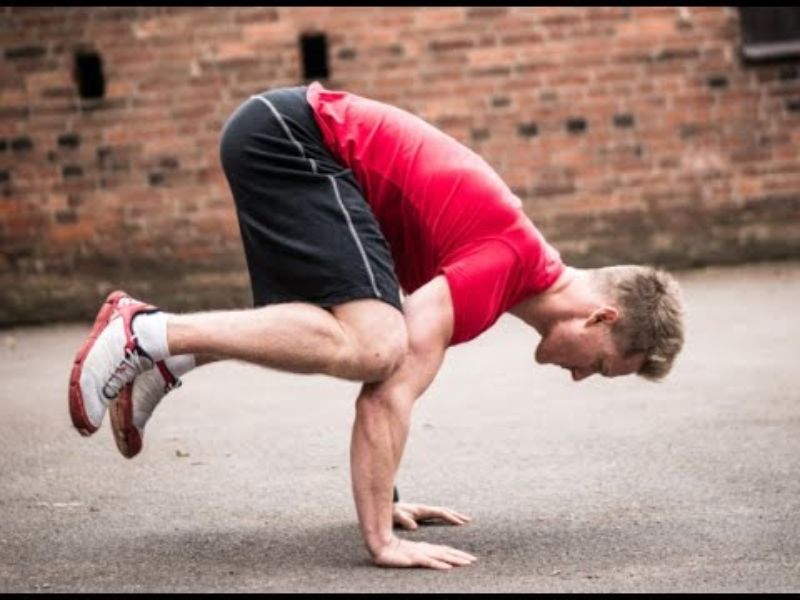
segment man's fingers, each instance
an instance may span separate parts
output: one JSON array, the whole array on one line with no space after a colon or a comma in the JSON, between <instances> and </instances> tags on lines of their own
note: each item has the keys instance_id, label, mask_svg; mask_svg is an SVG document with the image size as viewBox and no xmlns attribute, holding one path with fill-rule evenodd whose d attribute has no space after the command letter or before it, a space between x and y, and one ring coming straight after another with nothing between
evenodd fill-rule
<instances>
[{"instance_id":1,"label":"man's fingers","mask_svg":"<svg viewBox=\"0 0 800 600\"><path fill-rule=\"evenodd\" d=\"M471 518L465 515L458 513L452 510L449 514L453 521L450 521L460 525L466 524L471 521Z\"/></svg>"},{"instance_id":2,"label":"man's fingers","mask_svg":"<svg viewBox=\"0 0 800 600\"><path fill-rule=\"evenodd\" d=\"M457 566L464 566L472 563L477 559L475 556L460 550L451 547L449 546L439 545L432 548L435 553L434 556L438 559Z\"/></svg>"},{"instance_id":3,"label":"man's fingers","mask_svg":"<svg viewBox=\"0 0 800 600\"><path fill-rule=\"evenodd\" d=\"M428 560L425 562L424 566L435 569L444 570L451 569L452 565L445 561L439 560L428 556Z\"/></svg>"},{"instance_id":4,"label":"man's fingers","mask_svg":"<svg viewBox=\"0 0 800 600\"><path fill-rule=\"evenodd\" d=\"M418 526L415 520L406 514L400 513L396 517L401 527L407 530L417 530Z\"/></svg>"},{"instance_id":5,"label":"man's fingers","mask_svg":"<svg viewBox=\"0 0 800 600\"><path fill-rule=\"evenodd\" d=\"M435 568L451 568L454 566L464 566L471 563L469 560L452 554L446 551L446 548L442 547L435 547L432 554L429 554L427 557L431 566ZM442 567L441 565L446 565L446 567Z\"/></svg>"},{"instance_id":6,"label":"man's fingers","mask_svg":"<svg viewBox=\"0 0 800 600\"><path fill-rule=\"evenodd\" d=\"M439 507L430 507L425 514L420 517L421 520L441 519L452 524L458 525L462 525L472 520L471 518L465 515L456 512L452 510Z\"/></svg>"},{"instance_id":7,"label":"man's fingers","mask_svg":"<svg viewBox=\"0 0 800 600\"><path fill-rule=\"evenodd\" d=\"M457 525L462 525L465 521L457 515L451 511L443 510L436 515L450 523Z\"/></svg>"},{"instance_id":8,"label":"man's fingers","mask_svg":"<svg viewBox=\"0 0 800 600\"><path fill-rule=\"evenodd\" d=\"M465 560L471 563L478 559L475 556L463 551L458 550L454 548L449 547L445 547L449 554L460 559Z\"/></svg>"},{"instance_id":9,"label":"man's fingers","mask_svg":"<svg viewBox=\"0 0 800 600\"><path fill-rule=\"evenodd\" d=\"M449 563L458 566L465 566L471 564L473 561L470 559L448 553L445 556L444 560Z\"/></svg>"}]
</instances>

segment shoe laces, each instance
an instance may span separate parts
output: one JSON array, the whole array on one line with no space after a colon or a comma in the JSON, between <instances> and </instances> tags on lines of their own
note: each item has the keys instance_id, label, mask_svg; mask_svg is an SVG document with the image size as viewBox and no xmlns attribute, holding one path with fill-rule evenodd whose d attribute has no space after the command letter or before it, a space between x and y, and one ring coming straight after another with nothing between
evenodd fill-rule
<instances>
[{"instance_id":1,"label":"shoe laces","mask_svg":"<svg viewBox=\"0 0 800 600\"><path fill-rule=\"evenodd\" d=\"M168 393L174 389L182 386L182 380L177 378L172 382L165 382L164 387L164 394Z\"/></svg>"},{"instance_id":2,"label":"shoe laces","mask_svg":"<svg viewBox=\"0 0 800 600\"><path fill-rule=\"evenodd\" d=\"M155 362L155 366L161 375L161 379L164 383L163 393L166 394L172 390L182 385L182 381L171 372L163 360Z\"/></svg>"},{"instance_id":3,"label":"shoe laces","mask_svg":"<svg viewBox=\"0 0 800 600\"><path fill-rule=\"evenodd\" d=\"M109 377L103 387L103 395L110 401L117 397L124 386L131 382L137 375L153 367L153 362L151 358L139 348L134 337L132 341L132 348L126 348L124 356Z\"/></svg>"}]
</instances>

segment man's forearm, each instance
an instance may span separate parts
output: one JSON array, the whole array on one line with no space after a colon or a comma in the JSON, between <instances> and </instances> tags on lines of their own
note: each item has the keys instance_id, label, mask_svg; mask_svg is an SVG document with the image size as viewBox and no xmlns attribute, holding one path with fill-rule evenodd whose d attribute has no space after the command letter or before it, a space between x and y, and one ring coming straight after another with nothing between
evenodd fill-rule
<instances>
[{"instance_id":1,"label":"man's forearm","mask_svg":"<svg viewBox=\"0 0 800 600\"><path fill-rule=\"evenodd\" d=\"M366 544L373 556L393 540L392 524L393 484L408 434L413 399L405 398L398 394L378 391L367 385L357 401L351 448L351 463L353 492L362 533Z\"/></svg>"}]
</instances>

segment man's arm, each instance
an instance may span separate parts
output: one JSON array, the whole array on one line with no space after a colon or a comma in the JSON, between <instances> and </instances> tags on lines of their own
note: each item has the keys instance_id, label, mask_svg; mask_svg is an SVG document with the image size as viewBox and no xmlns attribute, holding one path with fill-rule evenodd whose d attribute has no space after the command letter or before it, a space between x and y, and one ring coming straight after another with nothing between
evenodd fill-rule
<instances>
[{"instance_id":1,"label":"man's arm","mask_svg":"<svg viewBox=\"0 0 800 600\"><path fill-rule=\"evenodd\" d=\"M403 305L409 340L409 350L403 363L392 376L380 383L365 384L357 401L351 445L351 468L353 491L362 534L375 563L381 566L407 567L418 566L444 569L471 563L476 557L450 547L402 540L393 534L392 525L393 484L407 438L413 404L429 386L439 369L452 334L453 322L452 303L448 286L444 276L438 276L409 297Z\"/></svg>"}]
</instances>

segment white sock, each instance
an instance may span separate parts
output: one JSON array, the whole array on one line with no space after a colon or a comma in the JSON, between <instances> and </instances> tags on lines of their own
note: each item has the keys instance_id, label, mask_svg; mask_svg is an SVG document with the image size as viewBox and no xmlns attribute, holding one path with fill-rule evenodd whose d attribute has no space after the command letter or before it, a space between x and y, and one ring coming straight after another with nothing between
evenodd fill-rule
<instances>
[{"instance_id":1,"label":"white sock","mask_svg":"<svg viewBox=\"0 0 800 600\"><path fill-rule=\"evenodd\" d=\"M168 357L165 361L165 363L170 372L177 378L179 378L196 367L196 362L194 354L185 354L183 355L179 355Z\"/></svg>"},{"instance_id":2,"label":"white sock","mask_svg":"<svg viewBox=\"0 0 800 600\"><path fill-rule=\"evenodd\" d=\"M167 319L170 315L162 311L152 313L140 314L135 316L132 323L132 329L137 338L139 345L154 361L163 360L170 356L167 339Z\"/></svg>"}]
</instances>

